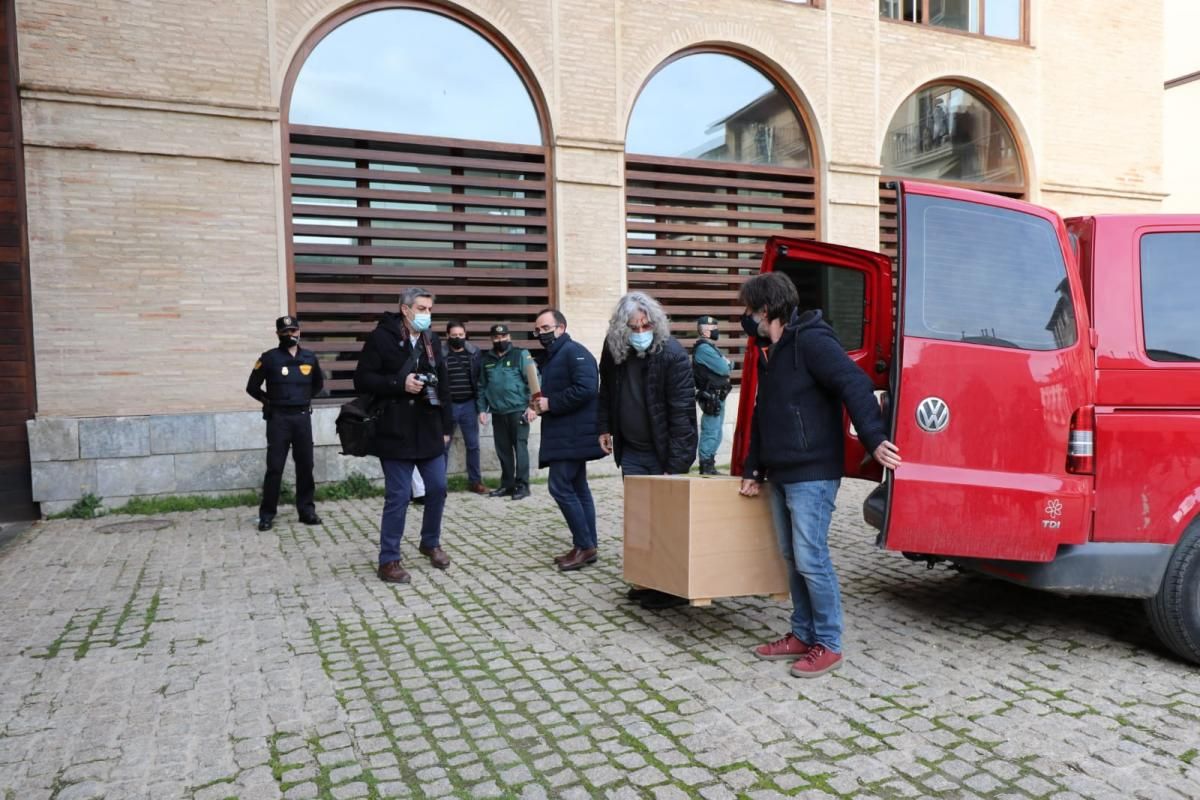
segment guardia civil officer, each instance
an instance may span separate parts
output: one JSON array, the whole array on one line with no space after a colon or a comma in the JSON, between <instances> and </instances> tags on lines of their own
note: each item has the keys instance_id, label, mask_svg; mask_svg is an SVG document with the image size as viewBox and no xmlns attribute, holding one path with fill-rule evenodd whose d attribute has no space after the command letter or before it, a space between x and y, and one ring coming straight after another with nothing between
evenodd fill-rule
<instances>
[{"instance_id":1,"label":"guardia civil officer","mask_svg":"<svg viewBox=\"0 0 1200 800\"><path fill-rule=\"evenodd\" d=\"M699 442L700 474L719 475L715 465L716 454L721 442L726 398L731 389L731 363L715 342L719 339L718 319L705 315L697 319L697 331L699 335L694 344L692 357L693 375L696 388L696 399L701 411Z\"/></svg>"},{"instance_id":2,"label":"guardia civil officer","mask_svg":"<svg viewBox=\"0 0 1200 800\"><path fill-rule=\"evenodd\" d=\"M294 316L284 316L275 320L279 346L262 353L250 375L246 392L263 404L263 416L267 423L267 464L257 529L264 531L271 529L276 512L282 476L289 448L292 449L296 473L296 500L300 521L309 525L321 524L315 509L313 467L314 457L310 403L323 389L323 377L316 354L300 347L300 324ZM265 380L266 392L261 389Z\"/></svg>"}]
</instances>

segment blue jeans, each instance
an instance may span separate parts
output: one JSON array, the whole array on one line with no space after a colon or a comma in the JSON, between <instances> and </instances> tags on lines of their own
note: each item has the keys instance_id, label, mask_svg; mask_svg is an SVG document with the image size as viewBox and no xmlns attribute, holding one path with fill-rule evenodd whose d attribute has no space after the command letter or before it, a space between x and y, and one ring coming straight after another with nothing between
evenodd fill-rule
<instances>
[{"instance_id":1,"label":"blue jeans","mask_svg":"<svg viewBox=\"0 0 1200 800\"><path fill-rule=\"evenodd\" d=\"M638 450L625 446L622 452L621 466L622 476L662 475L665 471L653 450Z\"/></svg>"},{"instance_id":2,"label":"blue jeans","mask_svg":"<svg viewBox=\"0 0 1200 800\"><path fill-rule=\"evenodd\" d=\"M698 452L701 461L714 460L722 440L723 432L724 404L722 404L720 414L716 415L701 414Z\"/></svg>"},{"instance_id":3,"label":"blue jeans","mask_svg":"<svg viewBox=\"0 0 1200 800\"><path fill-rule=\"evenodd\" d=\"M597 547L598 540L594 502L588 485L586 471L586 461L557 461L549 463L549 493L556 501L572 534L573 546L582 549L593 549Z\"/></svg>"},{"instance_id":4,"label":"blue jeans","mask_svg":"<svg viewBox=\"0 0 1200 800\"><path fill-rule=\"evenodd\" d=\"M439 456L421 461L380 459L385 479L385 499L381 522L379 564L384 564L401 559L400 546L405 527L406 516L411 498L413 469L417 469L425 486L425 501L420 538L421 547L430 548L440 546L440 532L447 491L445 456Z\"/></svg>"},{"instance_id":5,"label":"blue jeans","mask_svg":"<svg viewBox=\"0 0 1200 800\"><path fill-rule=\"evenodd\" d=\"M466 401L452 403L452 424L449 432L451 439L446 446L446 455L447 461L455 429L461 429L465 445L468 479L471 484L481 483L480 451L480 433L476 400L473 398Z\"/></svg>"},{"instance_id":6,"label":"blue jeans","mask_svg":"<svg viewBox=\"0 0 1200 800\"><path fill-rule=\"evenodd\" d=\"M780 551L787 565L793 610L791 621L792 634L809 645L820 643L833 652L841 652L843 625L839 585L830 557L828 533L840 480L818 480L781 484L767 484Z\"/></svg>"}]
</instances>

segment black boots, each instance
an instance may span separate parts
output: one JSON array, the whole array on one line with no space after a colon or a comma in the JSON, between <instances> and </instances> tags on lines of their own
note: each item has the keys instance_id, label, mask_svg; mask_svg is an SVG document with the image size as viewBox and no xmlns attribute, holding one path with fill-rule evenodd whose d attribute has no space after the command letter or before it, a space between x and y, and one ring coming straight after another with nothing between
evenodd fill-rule
<instances>
[{"instance_id":1,"label":"black boots","mask_svg":"<svg viewBox=\"0 0 1200 800\"><path fill-rule=\"evenodd\" d=\"M715 459L701 459L700 464L700 474L705 475L720 475L715 466Z\"/></svg>"}]
</instances>

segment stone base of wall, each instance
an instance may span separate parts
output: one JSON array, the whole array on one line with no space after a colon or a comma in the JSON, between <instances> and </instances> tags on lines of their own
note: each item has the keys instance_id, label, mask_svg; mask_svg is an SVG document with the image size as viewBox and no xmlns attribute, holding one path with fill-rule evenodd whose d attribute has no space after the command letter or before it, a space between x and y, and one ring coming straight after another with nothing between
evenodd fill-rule
<instances>
[{"instance_id":1,"label":"stone base of wall","mask_svg":"<svg viewBox=\"0 0 1200 800\"><path fill-rule=\"evenodd\" d=\"M265 422L258 411L110 417L41 417L28 421L33 494L44 516L65 511L87 493L102 498L104 507L116 508L133 498L160 495L226 494L261 489L265 468ZM341 456L334 425L339 408L330 406L313 409L314 475L317 484L339 482L355 472L375 481L383 478L378 459ZM481 467L486 477L500 476L490 425L481 430ZM465 474L465 451L461 435L456 435L450 454L449 474ZM727 463L731 447L735 398L730 398L719 463ZM547 470L536 470L541 422L535 422L529 434L530 465L544 478ZM618 470L610 457L589 465L589 473L612 474ZM294 465L289 457L283 480L294 485Z\"/></svg>"}]
</instances>

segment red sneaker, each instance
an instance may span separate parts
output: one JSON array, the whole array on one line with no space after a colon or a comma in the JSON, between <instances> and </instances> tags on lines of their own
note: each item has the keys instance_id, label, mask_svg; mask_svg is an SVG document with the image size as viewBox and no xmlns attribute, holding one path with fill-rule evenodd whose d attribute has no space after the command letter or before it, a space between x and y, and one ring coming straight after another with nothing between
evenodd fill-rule
<instances>
[{"instance_id":1,"label":"red sneaker","mask_svg":"<svg viewBox=\"0 0 1200 800\"><path fill-rule=\"evenodd\" d=\"M791 675L798 677L810 678L819 676L840 667L843 661L842 654L828 650L823 644L817 644L809 648L807 653L793 664L790 670Z\"/></svg>"},{"instance_id":2,"label":"red sneaker","mask_svg":"<svg viewBox=\"0 0 1200 800\"><path fill-rule=\"evenodd\" d=\"M792 660L806 655L810 650L809 646L793 634L789 632L786 636L773 642L760 645L752 648L752 653L761 660Z\"/></svg>"}]
</instances>

